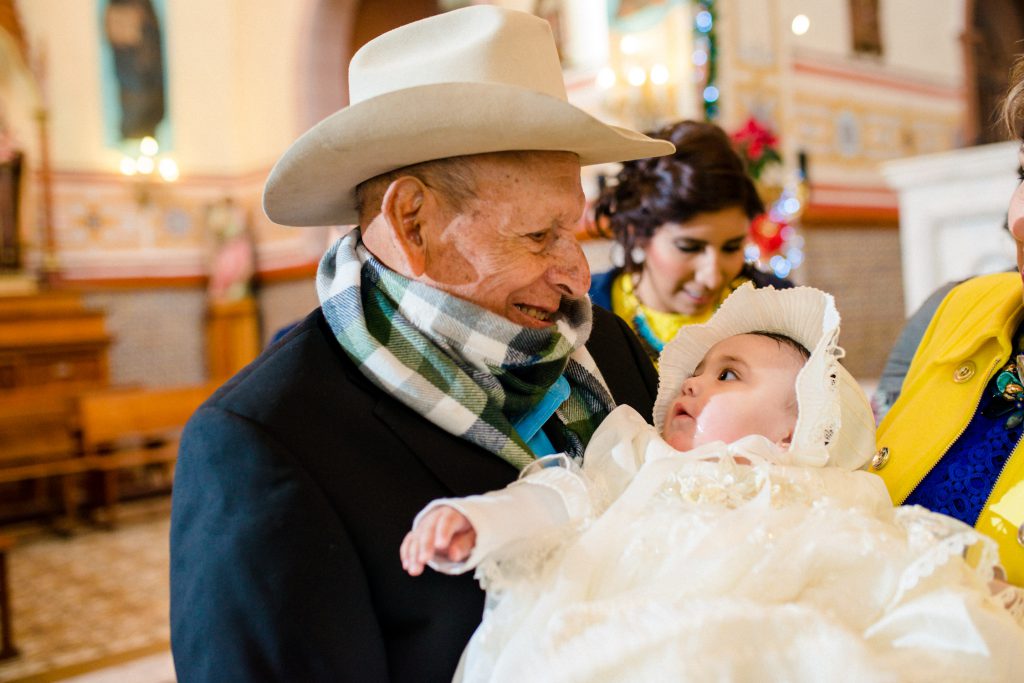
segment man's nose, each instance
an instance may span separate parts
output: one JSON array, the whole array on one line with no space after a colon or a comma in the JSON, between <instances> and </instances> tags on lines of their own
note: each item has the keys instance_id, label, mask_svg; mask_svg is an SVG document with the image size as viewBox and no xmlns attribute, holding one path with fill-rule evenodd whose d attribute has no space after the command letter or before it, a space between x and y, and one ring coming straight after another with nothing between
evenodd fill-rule
<instances>
[{"instance_id":1,"label":"man's nose","mask_svg":"<svg viewBox=\"0 0 1024 683\"><path fill-rule=\"evenodd\" d=\"M555 246L550 255L552 262L548 269L548 280L562 295L574 298L581 298L588 292L590 285L590 269L582 249L574 236L559 237Z\"/></svg>"}]
</instances>

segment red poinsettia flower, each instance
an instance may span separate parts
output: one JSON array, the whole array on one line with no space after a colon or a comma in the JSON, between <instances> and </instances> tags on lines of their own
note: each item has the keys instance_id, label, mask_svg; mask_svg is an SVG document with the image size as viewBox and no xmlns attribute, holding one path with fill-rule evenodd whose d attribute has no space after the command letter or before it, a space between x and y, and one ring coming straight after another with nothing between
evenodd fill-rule
<instances>
[{"instance_id":1,"label":"red poinsettia flower","mask_svg":"<svg viewBox=\"0 0 1024 683\"><path fill-rule=\"evenodd\" d=\"M738 152L746 161L751 174L756 180L760 175L762 170L769 163L782 161L776 148L778 140L774 133L765 125L752 116L745 123L742 127L730 136L732 141Z\"/></svg>"},{"instance_id":2,"label":"red poinsettia flower","mask_svg":"<svg viewBox=\"0 0 1024 683\"><path fill-rule=\"evenodd\" d=\"M764 259L779 252L785 242L784 231L788 224L784 221L774 221L766 214L760 214L753 219L750 226L750 238L758 246L760 253L760 258Z\"/></svg>"}]
</instances>

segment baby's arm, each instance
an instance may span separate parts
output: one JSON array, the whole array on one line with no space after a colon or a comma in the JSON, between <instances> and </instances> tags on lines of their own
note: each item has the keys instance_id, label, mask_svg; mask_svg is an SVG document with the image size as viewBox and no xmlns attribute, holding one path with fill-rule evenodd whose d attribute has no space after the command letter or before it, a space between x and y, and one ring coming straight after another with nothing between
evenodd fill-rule
<instances>
[{"instance_id":1,"label":"baby's arm","mask_svg":"<svg viewBox=\"0 0 1024 683\"><path fill-rule=\"evenodd\" d=\"M500 490L481 495L433 501L418 514L400 549L403 568L412 576L420 575L425 564L443 573L458 574L474 568L489 554L514 541L546 532L590 512L585 482L576 472L564 467L536 467L529 475Z\"/></svg>"}]
</instances>

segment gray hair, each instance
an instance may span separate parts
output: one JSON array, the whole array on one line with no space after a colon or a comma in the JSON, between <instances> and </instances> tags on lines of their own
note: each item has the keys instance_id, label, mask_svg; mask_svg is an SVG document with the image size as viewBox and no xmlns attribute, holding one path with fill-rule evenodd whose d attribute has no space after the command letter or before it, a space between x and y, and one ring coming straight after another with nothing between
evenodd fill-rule
<instances>
[{"instance_id":1,"label":"gray hair","mask_svg":"<svg viewBox=\"0 0 1024 683\"><path fill-rule=\"evenodd\" d=\"M359 184L356 188L356 204L361 224L364 228L379 212L384 195L391 183L403 176L411 176L416 178L429 188L441 195L448 208L456 212L461 210L468 201L476 197L476 166L472 156L459 156L424 162L405 167L376 176Z\"/></svg>"}]
</instances>

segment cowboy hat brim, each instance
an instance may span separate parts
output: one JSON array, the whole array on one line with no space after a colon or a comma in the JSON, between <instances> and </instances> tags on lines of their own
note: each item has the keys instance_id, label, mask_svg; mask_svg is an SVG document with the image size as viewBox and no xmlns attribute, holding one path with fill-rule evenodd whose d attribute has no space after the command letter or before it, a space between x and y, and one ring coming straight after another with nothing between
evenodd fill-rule
<instances>
[{"instance_id":1,"label":"cowboy hat brim","mask_svg":"<svg viewBox=\"0 0 1024 683\"><path fill-rule=\"evenodd\" d=\"M358 223L354 187L372 177L414 164L442 158L502 151L566 151L578 154L581 166L665 155L675 152L671 143L602 122L561 99L516 86L488 83L442 83L408 88L374 97L347 107L321 121L293 143L270 172L263 198L264 211L273 222L294 227Z\"/></svg>"}]
</instances>

